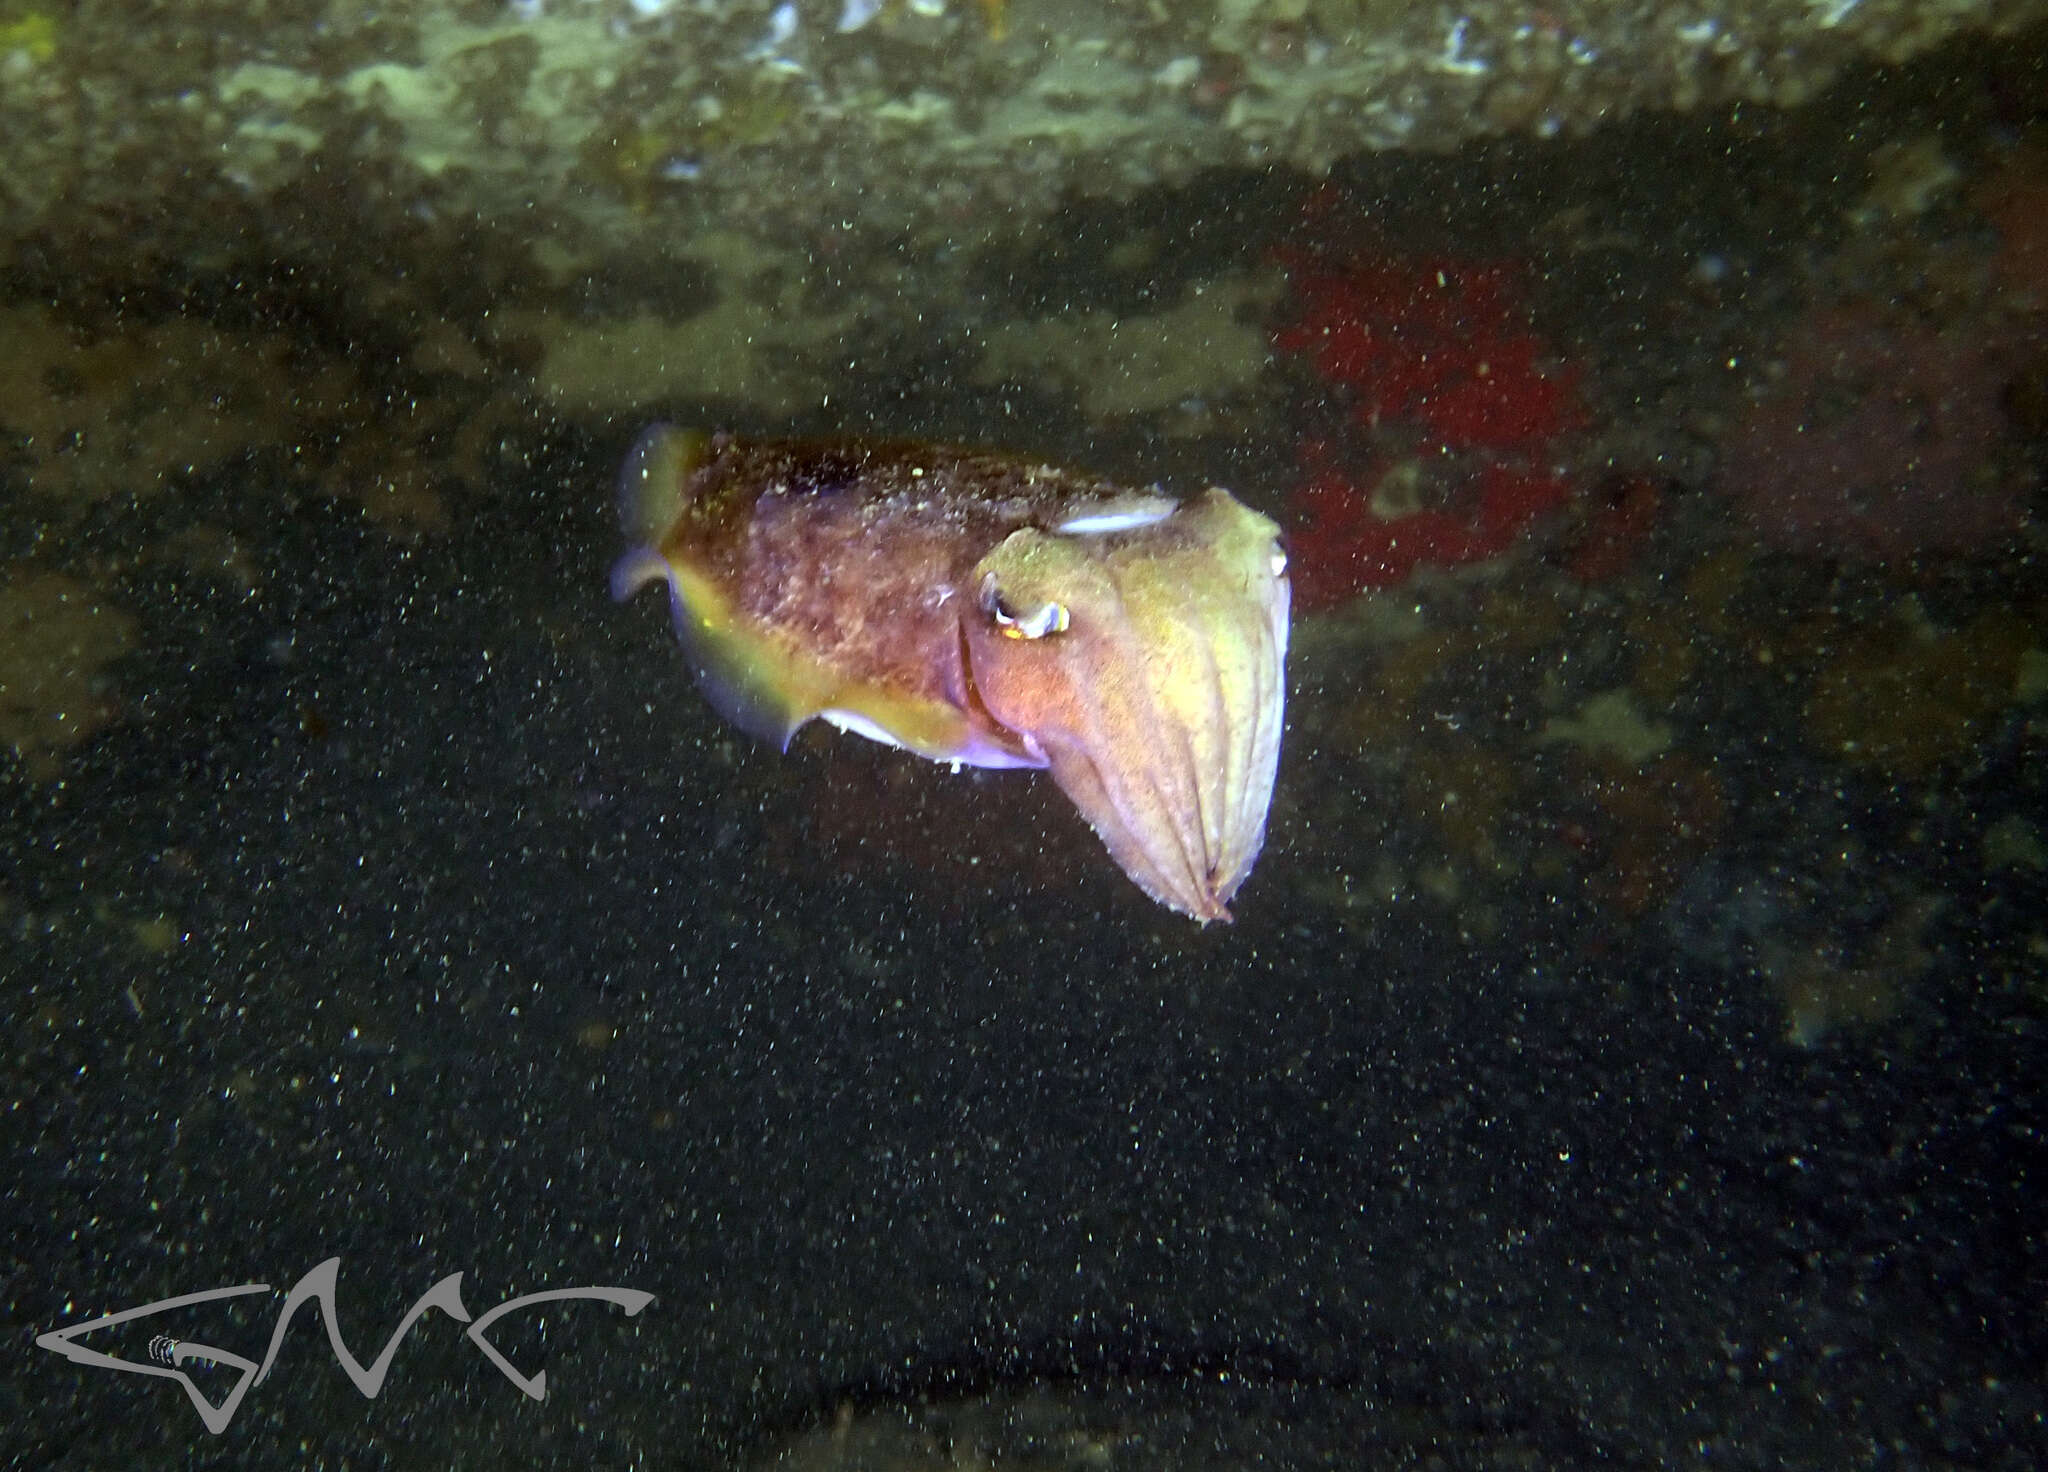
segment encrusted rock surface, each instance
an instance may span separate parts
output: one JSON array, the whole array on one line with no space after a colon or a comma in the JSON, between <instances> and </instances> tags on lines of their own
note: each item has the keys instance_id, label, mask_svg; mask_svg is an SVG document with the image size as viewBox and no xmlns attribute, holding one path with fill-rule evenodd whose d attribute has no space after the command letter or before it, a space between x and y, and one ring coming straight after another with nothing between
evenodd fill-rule
<instances>
[{"instance_id":1,"label":"encrusted rock surface","mask_svg":"<svg viewBox=\"0 0 2048 1472\"><path fill-rule=\"evenodd\" d=\"M121 0L48 8L11 0L0 23L11 226L97 203L191 200L211 186L261 195L312 173L356 166L383 172L392 205L633 235L709 209L808 216L837 207L910 221L979 204L1045 201L1075 186L1114 193L1211 166L1280 163L1312 169L1360 148L1444 148L1483 133L1582 129L1633 111L1734 102L1795 105L1857 57L1902 60L1965 31L2003 31L2048 14L2040 0L1691 0L1682 4L1479 0L1468 8L1361 0L1220 0L1212 6L1080 5L1067 0L918 0L832 11L831 0L403 0L379 7L231 0L166 7Z\"/></svg>"},{"instance_id":2,"label":"encrusted rock surface","mask_svg":"<svg viewBox=\"0 0 2048 1472\"><path fill-rule=\"evenodd\" d=\"M509 312L494 338L521 338L546 358L540 387L567 409L616 399L575 326L534 319L573 291L584 320L633 320L640 372L665 351L660 328L719 300L715 354L668 355L650 382L784 411L818 384L772 367L821 333L880 315L993 235L1016 235L1076 194L1119 198L1211 168L1282 167L1313 175L1346 156L1379 149L1442 150L1479 136L1572 133L1642 110L1803 102L1852 61L1904 59L1961 34L2006 32L2048 16L2045 0L1689 0L1678 4L1480 0L1467 7L1364 0L1217 0L1213 6L1004 0L407 0L370 8L315 0L205 0L169 7L124 0L8 0L0 6L0 248L170 257L192 271L259 258L343 261L342 275L416 276L450 264ZM833 302L832 232L897 241L895 265L836 274L867 299ZM121 287L151 274L140 260Z\"/></svg>"}]
</instances>

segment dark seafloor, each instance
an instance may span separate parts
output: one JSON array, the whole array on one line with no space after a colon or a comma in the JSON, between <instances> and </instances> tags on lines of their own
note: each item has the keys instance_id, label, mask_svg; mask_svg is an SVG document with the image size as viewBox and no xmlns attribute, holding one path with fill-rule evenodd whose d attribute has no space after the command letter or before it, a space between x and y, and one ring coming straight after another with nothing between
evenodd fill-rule
<instances>
[{"instance_id":1,"label":"dark seafloor","mask_svg":"<svg viewBox=\"0 0 2048 1472\"><path fill-rule=\"evenodd\" d=\"M1494 583L1441 582L1414 597L1452 627L1492 595L1557 606L1557 627L1438 687L1434 718L1517 730L1493 745L1542 774L1566 760L1506 713L1560 658L1611 663L1621 608L1656 609L1703 651L1673 709L1715 773L1723 814L1644 902L1546 857L1552 823L1503 821L1522 858L1431 885L1433 831L1395 774L1349 754L1376 653L1304 623L1274 832L1231 926L1204 932L1145 903L1030 778L957 775L820 735L781 757L724 728L691 688L657 609L607 599L611 474L637 426L542 427L444 532L397 538L347 504L290 487L262 454L182 477L137 507L56 523L18 486L0 504L0 546L109 576L141 630L114 669L126 718L0 790L6 1051L0 1111L0 1463L10 1467L842 1466L2026 1468L2048 1461L2043 1197L2044 871L1985 858L1985 833L2048 821L2039 717L1995 703L1910 781L1800 746L1801 710L1732 653L1766 630L1912 596L1938 627L2044 604L2033 533L1911 572L1771 552L1748 567L1746 622L1694 610L1683 573L1731 520L1727 499L1687 486L1624 594L1567 585L1536 548ZM1542 260L1558 328L1602 383L1607 420L1639 412L1646 378L1784 318L1865 193L1845 162L1858 117L1957 139L2040 126L1974 84L1976 53L1865 87L1785 137L1763 125L1738 148L1708 120L1644 125L1576 144L1347 165L1346 189L1501 255ZM347 1382L309 1311L224 1435L208 1436L174 1384L69 1364L33 1342L49 1329L176 1295L258 1281L283 1289L332 1256L348 1348L366 1362L434 1281L459 1270L471 1313L527 1292L604 1284L656 1295L636 1318L594 1303L506 1323L493 1338L549 1392L527 1400L439 1315L413 1327L374 1401ZM1211 476L1278 505L1299 423L1274 424L1268 443L1099 436L1053 402L999 423L1000 437L1130 475ZM857 427L988 438L1001 394L954 385L941 363L844 386ZM1281 242L1309 181L1221 179L1152 203L1169 217L1219 211L1245 260ZM275 1293L128 1325L97 1340L140 1362L157 1332L262 1355ZM1101 214L1067 260L990 264L991 292L1119 295ZM225 529L265 575L249 584L149 552L196 524ZM1567 251L1531 231L1568 186L1636 243ZM1405 874L1365 917L1330 876L1383 858ZM1789 995L1886 969L1866 996L1788 1023ZM1753 282L1739 294L1696 287L1704 251Z\"/></svg>"}]
</instances>

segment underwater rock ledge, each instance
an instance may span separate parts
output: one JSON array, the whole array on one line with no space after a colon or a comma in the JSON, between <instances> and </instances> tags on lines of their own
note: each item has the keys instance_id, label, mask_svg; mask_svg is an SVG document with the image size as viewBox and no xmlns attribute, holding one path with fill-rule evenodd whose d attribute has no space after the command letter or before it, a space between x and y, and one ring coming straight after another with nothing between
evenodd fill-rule
<instances>
[{"instance_id":1,"label":"underwater rock ledge","mask_svg":"<svg viewBox=\"0 0 2048 1472\"><path fill-rule=\"evenodd\" d=\"M0 2L0 124L9 140L4 240L75 237L87 221L242 204L276 231L326 229L317 201L345 186L348 218L365 237L404 241L453 219L514 231L542 271L566 272L594 251L657 258L660 244L720 228L751 238L844 212L870 230L946 219L971 236L977 217L1042 213L1075 192L1120 197L1209 168L1284 165L1316 174L1346 155L1388 148L1442 150L1480 136L1579 132L1635 112L1739 104L1797 106L1855 61L1899 62L1961 35L2010 34L2048 19L2048 0L1734 0L1648 8L1569 0L1543 7L1489 0L1462 7L1415 7L1368 0L1220 0L1210 7L1079 7L1062 0L922 0L834 9L823 0L596 0L408 0L369 9L229 0L179 6ZM246 228L230 209L219 217L222 235Z\"/></svg>"}]
</instances>

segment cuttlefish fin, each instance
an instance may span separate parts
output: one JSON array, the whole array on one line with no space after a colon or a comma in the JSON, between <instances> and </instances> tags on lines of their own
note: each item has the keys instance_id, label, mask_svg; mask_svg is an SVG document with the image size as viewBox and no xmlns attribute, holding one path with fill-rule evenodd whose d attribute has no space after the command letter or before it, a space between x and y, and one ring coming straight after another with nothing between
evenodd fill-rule
<instances>
[{"instance_id":1,"label":"cuttlefish fin","mask_svg":"<svg viewBox=\"0 0 2048 1472\"><path fill-rule=\"evenodd\" d=\"M705 577L654 555L669 586L674 625L687 658L707 699L729 722L785 751L796 730L830 706L836 681L820 664L736 616L720 590Z\"/></svg>"},{"instance_id":2,"label":"cuttlefish fin","mask_svg":"<svg viewBox=\"0 0 2048 1472\"><path fill-rule=\"evenodd\" d=\"M705 576L642 548L624 555L613 571L614 591L624 597L655 577L667 581L677 635L707 700L732 724L785 751L797 730L816 717L840 729L935 760L982 766L1041 766L1044 761L1001 733L980 731L958 706L878 683L853 679L774 632L735 612L721 588Z\"/></svg>"},{"instance_id":3,"label":"cuttlefish fin","mask_svg":"<svg viewBox=\"0 0 2048 1472\"><path fill-rule=\"evenodd\" d=\"M622 528L629 543L655 546L678 518L684 504L684 493L693 472L703 463L711 446L711 437L704 432L658 423L642 433L621 468L618 486L618 508Z\"/></svg>"},{"instance_id":4,"label":"cuttlefish fin","mask_svg":"<svg viewBox=\"0 0 2048 1472\"><path fill-rule=\"evenodd\" d=\"M657 546L682 512L685 488L709 446L708 435L657 424L641 436L620 471L618 503L621 525L632 544L613 566L610 581L613 597L622 602L652 580L667 583L676 632L706 697L727 721L784 749L795 731L829 704L829 681L824 674L738 615L724 592L711 579L664 556Z\"/></svg>"}]
</instances>

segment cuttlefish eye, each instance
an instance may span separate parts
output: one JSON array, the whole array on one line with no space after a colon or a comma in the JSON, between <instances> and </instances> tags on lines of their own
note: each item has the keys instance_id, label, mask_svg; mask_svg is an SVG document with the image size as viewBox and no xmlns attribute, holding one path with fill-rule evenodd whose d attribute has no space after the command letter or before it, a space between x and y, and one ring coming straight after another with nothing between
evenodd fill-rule
<instances>
[{"instance_id":1,"label":"cuttlefish eye","mask_svg":"<svg viewBox=\"0 0 2048 1472\"><path fill-rule=\"evenodd\" d=\"M997 586L994 575L984 579L980 602L1002 634L1007 638L1033 640L1064 631L1070 626L1069 610L1063 603L1049 600L1030 613L1020 614L1010 606Z\"/></svg>"}]
</instances>

